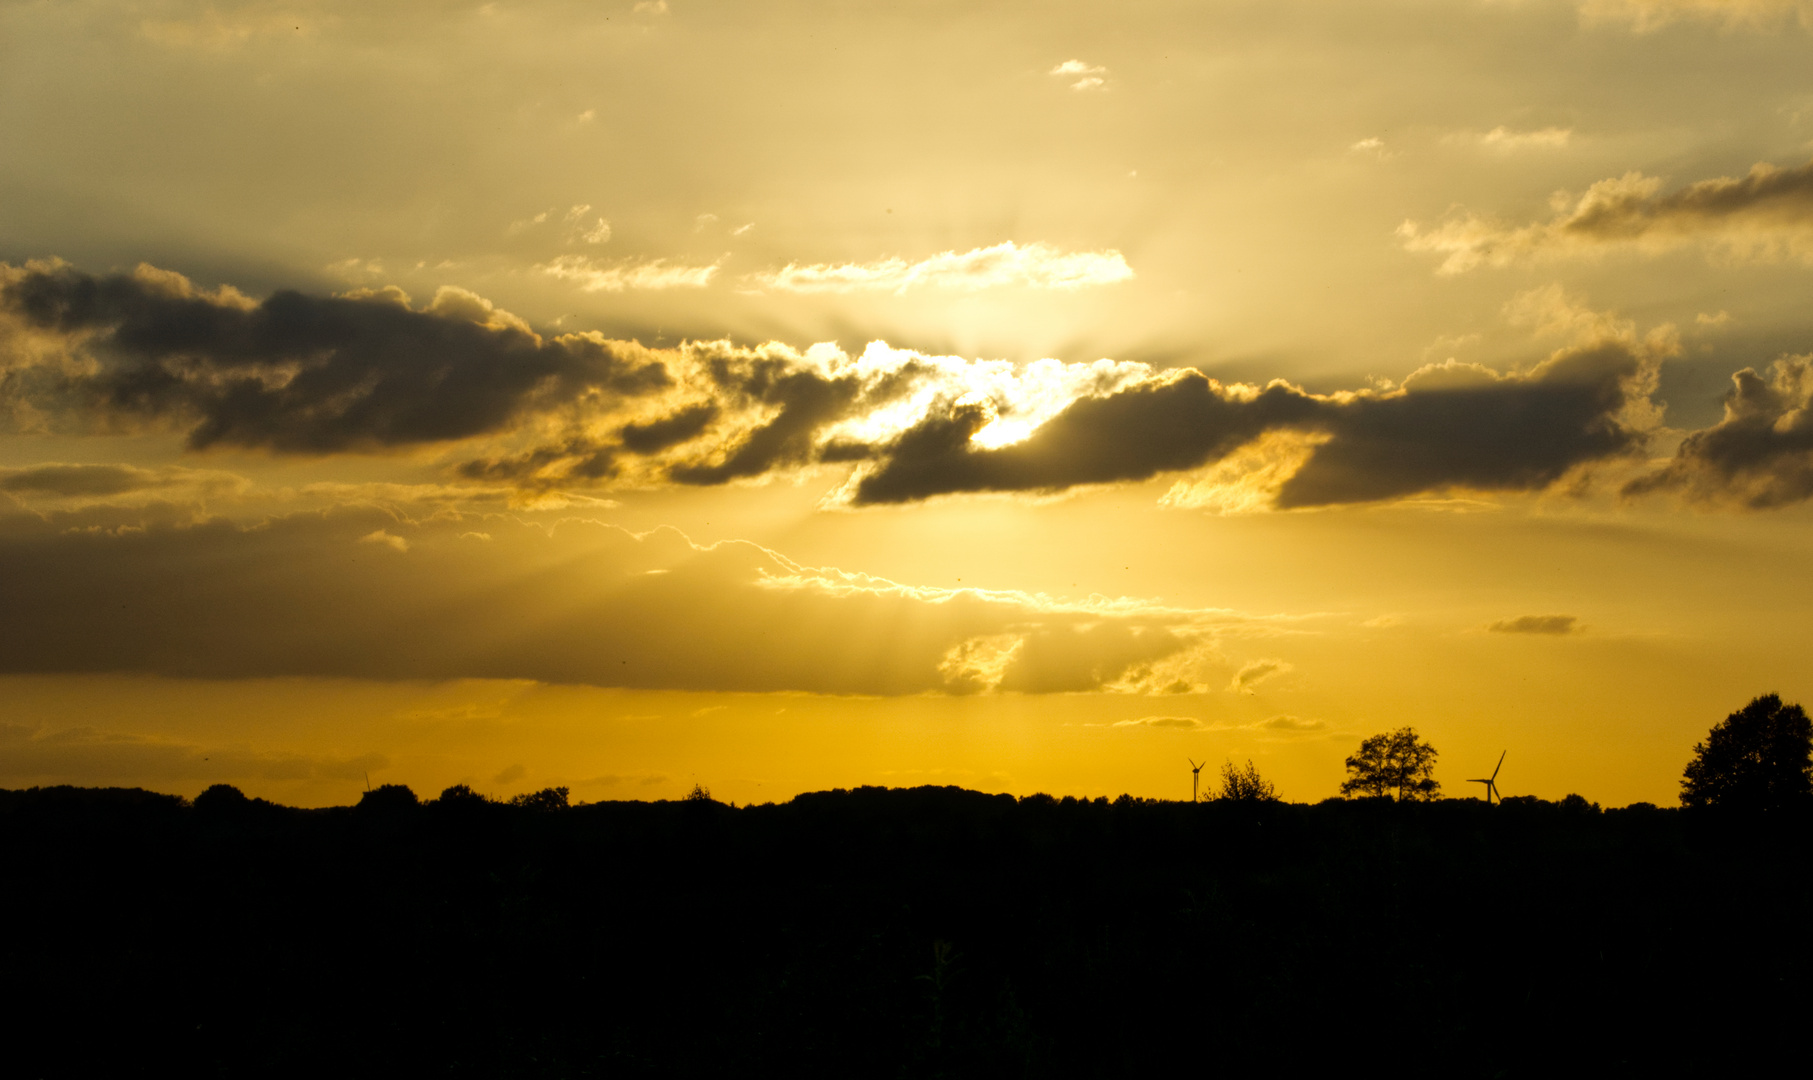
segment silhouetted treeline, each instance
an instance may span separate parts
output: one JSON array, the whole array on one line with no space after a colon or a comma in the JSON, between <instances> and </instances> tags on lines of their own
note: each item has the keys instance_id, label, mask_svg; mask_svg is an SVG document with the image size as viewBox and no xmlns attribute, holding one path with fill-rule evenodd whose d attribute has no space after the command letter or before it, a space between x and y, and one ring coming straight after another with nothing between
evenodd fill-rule
<instances>
[{"instance_id":1,"label":"silhouetted treeline","mask_svg":"<svg viewBox=\"0 0 1813 1080\"><path fill-rule=\"evenodd\" d=\"M1474 1076L1745 1071L1798 1048L1809 1001L1813 858L1806 821L1532 801L1186 803L997 797L953 788L835 791L740 810L708 800L564 806L564 793L507 805L456 791L427 802L395 787L352 808L296 811L219 788L193 803L140 790L55 788L0 792L0 855L4 855L9 1074L25 1077L121 1075L176 1070L187 1076L1140 1076L1166 1068L1206 1076L1330 1070Z\"/></svg>"}]
</instances>

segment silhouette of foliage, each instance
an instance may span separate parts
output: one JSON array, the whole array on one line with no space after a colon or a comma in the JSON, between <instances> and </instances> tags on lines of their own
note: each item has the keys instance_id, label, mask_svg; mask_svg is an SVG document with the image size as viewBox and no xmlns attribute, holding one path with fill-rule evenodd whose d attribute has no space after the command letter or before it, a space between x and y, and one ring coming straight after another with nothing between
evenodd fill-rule
<instances>
[{"instance_id":1,"label":"silhouette of foliage","mask_svg":"<svg viewBox=\"0 0 1813 1080\"><path fill-rule=\"evenodd\" d=\"M442 791L437 801L444 804L487 804L491 802L487 797L473 790L469 785L461 783L450 786Z\"/></svg>"},{"instance_id":2,"label":"silhouette of foliage","mask_svg":"<svg viewBox=\"0 0 1813 1080\"><path fill-rule=\"evenodd\" d=\"M1560 805L1565 811L1573 813L1591 813L1596 814L1601 812L1601 808L1598 803L1591 801L1576 793L1571 793L1564 797Z\"/></svg>"},{"instance_id":3,"label":"silhouette of foliage","mask_svg":"<svg viewBox=\"0 0 1813 1080\"><path fill-rule=\"evenodd\" d=\"M1434 799L1439 793L1441 787L1432 775L1438 752L1429 744L1419 738L1413 727L1404 727L1394 732L1377 735L1363 740L1358 752L1344 761L1348 774L1340 789L1343 796L1358 794L1369 797L1393 796L1398 801Z\"/></svg>"},{"instance_id":4,"label":"silhouette of foliage","mask_svg":"<svg viewBox=\"0 0 1813 1080\"><path fill-rule=\"evenodd\" d=\"M562 786L545 788L535 792L518 794L507 801L509 805L543 812L568 809L569 804L569 788Z\"/></svg>"},{"instance_id":5,"label":"silhouette of foliage","mask_svg":"<svg viewBox=\"0 0 1813 1080\"><path fill-rule=\"evenodd\" d=\"M1249 758L1244 769L1237 768L1229 761L1224 762L1221 772L1222 784L1218 799L1223 800L1268 802L1278 801L1274 785L1263 779Z\"/></svg>"},{"instance_id":6,"label":"silhouette of foliage","mask_svg":"<svg viewBox=\"0 0 1813 1080\"><path fill-rule=\"evenodd\" d=\"M694 786L683 798L684 801L695 802L709 802L714 801L711 794L710 789L696 782Z\"/></svg>"},{"instance_id":7,"label":"silhouette of foliage","mask_svg":"<svg viewBox=\"0 0 1813 1080\"><path fill-rule=\"evenodd\" d=\"M251 801L236 787L226 784L214 784L196 796L192 803L196 809L205 813L228 812L246 807Z\"/></svg>"},{"instance_id":8,"label":"silhouette of foliage","mask_svg":"<svg viewBox=\"0 0 1813 1080\"><path fill-rule=\"evenodd\" d=\"M1696 744L1683 776L1681 800L1686 807L1715 807L1751 811L1769 811L1806 803L1813 794L1813 724L1799 704L1784 704L1776 693L1760 696L1713 727L1705 741Z\"/></svg>"},{"instance_id":9,"label":"silhouette of foliage","mask_svg":"<svg viewBox=\"0 0 1813 1080\"><path fill-rule=\"evenodd\" d=\"M420 806L420 800L409 786L398 784L385 784L363 793L356 807L361 810L381 812L392 812L410 810Z\"/></svg>"}]
</instances>

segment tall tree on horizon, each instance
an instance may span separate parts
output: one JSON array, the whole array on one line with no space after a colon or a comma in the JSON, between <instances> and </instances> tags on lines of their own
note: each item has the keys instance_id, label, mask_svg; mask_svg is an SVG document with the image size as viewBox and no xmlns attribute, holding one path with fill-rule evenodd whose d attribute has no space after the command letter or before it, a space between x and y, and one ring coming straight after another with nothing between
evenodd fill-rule
<instances>
[{"instance_id":1,"label":"tall tree on horizon","mask_svg":"<svg viewBox=\"0 0 1813 1080\"><path fill-rule=\"evenodd\" d=\"M1432 775L1438 752L1429 744L1418 737L1413 727L1407 726L1396 731L1373 736L1363 740L1358 752L1344 761L1349 775L1339 790L1343 796L1358 794L1370 797L1393 796L1397 801L1428 800L1439 794L1440 786Z\"/></svg>"},{"instance_id":2,"label":"tall tree on horizon","mask_svg":"<svg viewBox=\"0 0 1813 1080\"><path fill-rule=\"evenodd\" d=\"M1714 726L1705 741L1696 744L1683 776L1681 800L1686 807L1720 807L1750 810L1775 810L1813 798L1813 723L1799 704L1784 704L1776 693L1758 697Z\"/></svg>"}]
</instances>

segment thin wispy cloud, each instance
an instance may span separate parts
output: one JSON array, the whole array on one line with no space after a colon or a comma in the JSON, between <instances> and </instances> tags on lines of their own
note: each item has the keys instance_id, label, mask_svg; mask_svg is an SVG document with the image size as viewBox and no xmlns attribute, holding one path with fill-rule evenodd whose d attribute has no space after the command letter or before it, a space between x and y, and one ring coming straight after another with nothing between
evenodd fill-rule
<instances>
[{"instance_id":1,"label":"thin wispy cloud","mask_svg":"<svg viewBox=\"0 0 1813 1080\"><path fill-rule=\"evenodd\" d=\"M1495 621L1487 627L1488 632L1506 634L1519 634L1559 636L1574 633L1579 629L1577 616L1562 614L1527 615Z\"/></svg>"},{"instance_id":2,"label":"thin wispy cloud","mask_svg":"<svg viewBox=\"0 0 1813 1080\"><path fill-rule=\"evenodd\" d=\"M585 292L619 292L629 290L660 290L682 288L705 288L721 268L721 260L703 266L672 263L663 258L601 263L583 256L566 255L537 266L538 270L551 277L575 282Z\"/></svg>"},{"instance_id":3,"label":"thin wispy cloud","mask_svg":"<svg viewBox=\"0 0 1813 1080\"><path fill-rule=\"evenodd\" d=\"M1007 287L1066 290L1114 284L1132 279L1134 273L1119 250L1066 252L1041 242L1022 245L1010 241L964 252L948 251L912 262L898 256L866 263L788 264L779 270L751 275L745 281L760 289L798 293L883 292L901 294L920 288L971 291Z\"/></svg>"},{"instance_id":4,"label":"thin wispy cloud","mask_svg":"<svg viewBox=\"0 0 1813 1080\"><path fill-rule=\"evenodd\" d=\"M1653 32L1679 22L1691 21L1710 22L1730 27L1766 28L1790 20L1798 21L1803 26L1813 24L1813 3L1808 0L1580 0L1581 19L1588 25L1621 25L1640 33Z\"/></svg>"},{"instance_id":5,"label":"thin wispy cloud","mask_svg":"<svg viewBox=\"0 0 1813 1080\"><path fill-rule=\"evenodd\" d=\"M1451 137L1452 141L1473 144L1487 150L1506 153L1530 150L1551 150L1564 148L1569 145L1573 135L1572 128L1550 127L1518 131L1501 125L1483 133L1468 133Z\"/></svg>"}]
</instances>

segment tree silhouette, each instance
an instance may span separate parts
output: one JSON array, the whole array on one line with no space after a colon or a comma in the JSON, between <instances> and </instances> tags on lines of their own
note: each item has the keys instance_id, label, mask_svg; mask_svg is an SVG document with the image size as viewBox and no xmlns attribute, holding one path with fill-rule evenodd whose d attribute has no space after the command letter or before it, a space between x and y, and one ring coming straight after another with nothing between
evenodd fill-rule
<instances>
[{"instance_id":1,"label":"tree silhouette","mask_svg":"<svg viewBox=\"0 0 1813 1080\"><path fill-rule=\"evenodd\" d=\"M1238 769L1228 760L1221 769L1222 788L1218 799L1241 801L1277 801L1275 788L1270 782L1263 779L1249 758L1244 770Z\"/></svg>"},{"instance_id":2,"label":"tree silhouette","mask_svg":"<svg viewBox=\"0 0 1813 1080\"><path fill-rule=\"evenodd\" d=\"M1760 696L1712 728L1706 740L1694 746L1694 756L1683 773L1681 801L1687 807L1722 807L1758 811L1774 810L1806 801L1813 795L1813 724L1799 704L1784 705L1777 694Z\"/></svg>"},{"instance_id":3,"label":"tree silhouette","mask_svg":"<svg viewBox=\"0 0 1813 1080\"><path fill-rule=\"evenodd\" d=\"M1339 789L1343 796L1358 794L1373 797L1395 796L1398 801L1432 799L1439 793L1440 785L1432 776L1437 753L1433 747L1420 739L1412 726L1364 739L1358 752L1344 761L1349 775Z\"/></svg>"},{"instance_id":4,"label":"tree silhouette","mask_svg":"<svg viewBox=\"0 0 1813 1080\"><path fill-rule=\"evenodd\" d=\"M545 788L535 792L518 794L507 801L509 805L544 812L568 809L569 803L569 787L561 786Z\"/></svg>"}]
</instances>

